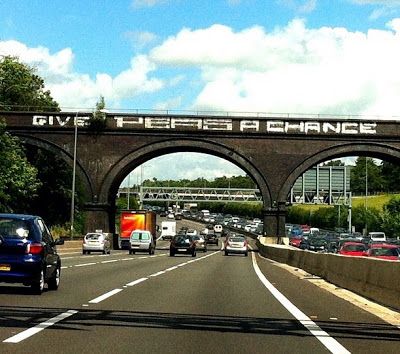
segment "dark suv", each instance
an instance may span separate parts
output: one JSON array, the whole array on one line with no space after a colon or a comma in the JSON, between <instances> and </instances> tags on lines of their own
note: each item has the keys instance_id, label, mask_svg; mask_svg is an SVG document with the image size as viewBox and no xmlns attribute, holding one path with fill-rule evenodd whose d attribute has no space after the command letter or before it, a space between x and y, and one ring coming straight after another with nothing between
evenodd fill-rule
<instances>
[{"instance_id":1,"label":"dark suv","mask_svg":"<svg viewBox=\"0 0 400 354\"><path fill-rule=\"evenodd\" d=\"M59 286L61 267L61 261L55 246L63 244L63 240L54 240L43 219L37 216L13 214L0 214L0 282L15 283L21 283L31 287L34 293L41 294L44 288L46 282L49 290L57 290Z\"/></svg>"},{"instance_id":2,"label":"dark suv","mask_svg":"<svg viewBox=\"0 0 400 354\"><path fill-rule=\"evenodd\" d=\"M218 235L209 231L209 233L205 235L205 239L207 244L214 244L218 246L219 240Z\"/></svg>"}]
</instances>

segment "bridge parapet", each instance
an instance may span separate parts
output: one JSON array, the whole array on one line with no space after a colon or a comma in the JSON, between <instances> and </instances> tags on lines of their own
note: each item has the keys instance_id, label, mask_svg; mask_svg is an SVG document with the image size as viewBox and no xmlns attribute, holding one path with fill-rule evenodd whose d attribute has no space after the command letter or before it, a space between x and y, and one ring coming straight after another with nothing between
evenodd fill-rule
<instances>
[{"instance_id":1,"label":"bridge parapet","mask_svg":"<svg viewBox=\"0 0 400 354\"><path fill-rule=\"evenodd\" d=\"M396 117L383 119L379 117L316 115L263 114L251 115L237 115L231 116L213 115L153 114L114 113L106 115L106 123L107 129L115 130L156 130L206 132L226 132L246 134L291 135L320 135L335 136L342 135L346 136L351 135L369 136L374 135L399 135L400 120ZM92 112L65 112L49 113L27 112L0 112L0 116L4 118L10 129L28 127L39 129L50 128L64 129L74 127L74 120L79 128L87 127L92 116Z\"/></svg>"}]
</instances>

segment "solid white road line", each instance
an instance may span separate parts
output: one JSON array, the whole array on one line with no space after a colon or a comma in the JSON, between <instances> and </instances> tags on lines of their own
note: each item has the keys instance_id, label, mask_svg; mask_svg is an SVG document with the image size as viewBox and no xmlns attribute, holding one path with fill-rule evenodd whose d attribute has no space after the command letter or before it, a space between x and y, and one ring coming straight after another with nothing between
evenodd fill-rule
<instances>
[{"instance_id":1,"label":"solid white road line","mask_svg":"<svg viewBox=\"0 0 400 354\"><path fill-rule=\"evenodd\" d=\"M118 293L124 289L115 289L113 290L108 292L94 299L89 301L89 303L98 303Z\"/></svg>"},{"instance_id":2,"label":"solid white road line","mask_svg":"<svg viewBox=\"0 0 400 354\"><path fill-rule=\"evenodd\" d=\"M108 263L112 263L120 261L118 260L108 260L106 261L101 261L102 264Z\"/></svg>"},{"instance_id":3,"label":"solid white road line","mask_svg":"<svg viewBox=\"0 0 400 354\"><path fill-rule=\"evenodd\" d=\"M25 339L34 335L46 328L51 326L60 321L73 315L79 312L74 310L70 310L66 312L52 318L35 326L9 338L3 341L5 343L18 343Z\"/></svg>"},{"instance_id":4,"label":"solid white road line","mask_svg":"<svg viewBox=\"0 0 400 354\"><path fill-rule=\"evenodd\" d=\"M330 337L328 333L324 331L314 322L294 305L281 293L267 280L263 274L258 266L256 259L255 253L253 251L252 256L253 267L256 273L260 280L264 285L279 302L304 326L308 329L310 333L314 335L330 352L336 354L350 354L350 352L345 348L337 341L334 338Z\"/></svg>"}]
</instances>

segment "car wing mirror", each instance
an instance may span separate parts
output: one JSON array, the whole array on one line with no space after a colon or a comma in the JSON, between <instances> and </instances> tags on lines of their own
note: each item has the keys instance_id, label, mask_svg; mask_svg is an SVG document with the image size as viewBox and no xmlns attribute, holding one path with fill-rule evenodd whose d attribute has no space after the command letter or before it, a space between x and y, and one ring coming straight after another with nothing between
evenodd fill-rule
<instances>
[{"instance_id":1,"label":"car wing mirror","mask_svg":"<svg viewBox=\"0 0 400 354\"><path fill-rule=\"evenodd\" d=\"M54 245L63 245L64 243L64 239L60 238L54 241Z\"/></svg>"}]
</instances>

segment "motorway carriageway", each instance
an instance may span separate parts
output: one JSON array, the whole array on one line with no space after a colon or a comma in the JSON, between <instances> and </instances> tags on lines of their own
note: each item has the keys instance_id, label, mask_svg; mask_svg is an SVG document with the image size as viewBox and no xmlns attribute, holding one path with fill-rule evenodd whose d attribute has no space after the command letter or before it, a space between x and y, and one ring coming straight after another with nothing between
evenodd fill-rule
<instances>
[{"instance_id":1,"label":"motorway carriageway","mask_svg":"<svg viewBox=\"0 0 400 354\"><path fill-rule=\"evenodd\" d=\"M61 255L63 267L59 291L46 291L40 296L31 295L27 287L0 284L0 353L42 352L81 353L250 353L399 353L400 329L325 290L318 287L306 277L301 277L262 257L255 250L246 257L240 255L224 256L219 247L210 246L207 253L198 253L196 258L184 255L169 257L167 241L160 241L155 255L142 254L128 255L128 251L112 251L111 255L71 253Z\"/></svg>"}]
</instances>

